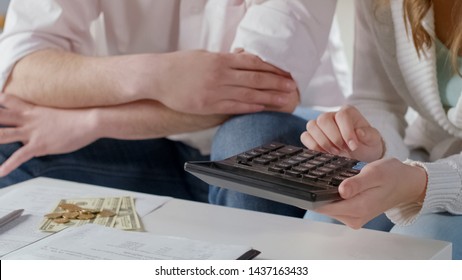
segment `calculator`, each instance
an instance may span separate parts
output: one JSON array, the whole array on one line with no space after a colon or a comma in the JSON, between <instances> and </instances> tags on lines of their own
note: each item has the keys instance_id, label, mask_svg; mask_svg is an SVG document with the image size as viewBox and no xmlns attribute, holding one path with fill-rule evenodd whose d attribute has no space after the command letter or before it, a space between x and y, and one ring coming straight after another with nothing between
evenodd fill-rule
<instances>
[{"instance_id":1,"label":"calculator","mask_svg":"<svg viewBox=\"0 0 462 280\"><path fill-rule=\"evenodd\" d=\"M276 142L272 142L257 147L220 161L196 161L186 162L184 169L209 184L295 206L304 209L313 209L327 203L341 199L338 191L338 187L342 181L358 174L367 163L349 158Z\"/></svg>"}]
</instances>

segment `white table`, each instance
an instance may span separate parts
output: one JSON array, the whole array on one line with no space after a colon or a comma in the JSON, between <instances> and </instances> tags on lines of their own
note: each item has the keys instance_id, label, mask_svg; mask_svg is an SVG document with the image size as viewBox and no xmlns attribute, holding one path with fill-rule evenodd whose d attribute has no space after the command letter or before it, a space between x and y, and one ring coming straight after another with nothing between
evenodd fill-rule
<instances>
[{"instance_id":1,"label":"white table","mask_svg":"<svg viewBox=\"0 0 462 280\"><path fill-rule=\"evenodd\" d=\"M262 252L258 259L405 259L450 259L452 252L452 244L442 241L423 239L363 229L359 230L353 230L345 226L316 222L276 215L199 203L177 199L172 199L161 207L142 218L143 225L146 231L158 234L180 236L195 239L225 243L250 245ZM0 195L9 190L36 183L58 185L68 188L79 187L77 183L44 178L38 178L0 190Z\"/></svg>"}]
</instances>

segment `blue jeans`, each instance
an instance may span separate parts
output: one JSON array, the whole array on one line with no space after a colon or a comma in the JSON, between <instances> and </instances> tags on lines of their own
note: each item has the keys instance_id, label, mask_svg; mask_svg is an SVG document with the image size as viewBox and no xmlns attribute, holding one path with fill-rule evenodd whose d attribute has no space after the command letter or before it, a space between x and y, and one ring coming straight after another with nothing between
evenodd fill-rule
<instances>
[{"instance_id":1,"label":"blue jeans","mask_svg":"<svg viewBox=\"0 0 462 280\"><path fill-rule=\"evenodd\" d=\"M253 114L243 115L232 118L220 127L215 136L213 141L211 155L211 160L221 160L269 142L274 141L297 146L301 146L300 135L305 130L306 124L306 120L297 116L283 113L267 112ZM305 211L299 208L261 198L214 186L210 186L209 195L209 203L239 208L296 217L303 217Z\"/></svg>"},{"instance_id":2,"label":"blue jeans","mask_svg":"<svg viewBox=\"0 0 462 280\"><path fill-rule=\"evenodd\" d=\"M195 177L184 171L184 162L192 160L209 160L208 156L201 155L199 151L184 144L166 139L160 139L137 141L126 141L110 139L101 139L73 153L40 157L30 160L9 175L0 179L0 188L40 176L73 181L141 192L153 194L170 196L185 199L206 202L208 193L208 185ZM17 143L12 144L0 145L0 162L4 162L10 155L21 146Z\"/></svg>"}]
</instances>

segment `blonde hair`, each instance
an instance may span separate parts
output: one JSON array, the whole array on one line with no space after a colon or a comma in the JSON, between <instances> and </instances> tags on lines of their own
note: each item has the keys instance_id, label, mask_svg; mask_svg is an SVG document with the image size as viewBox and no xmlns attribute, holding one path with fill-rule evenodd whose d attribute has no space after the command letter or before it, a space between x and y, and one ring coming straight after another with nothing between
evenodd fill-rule
<instances>
[{"instance_id":1,"label":"blonde hair","mask_svg":"<svg viewBox=\"0 0 462 280\"><path fill-rule=\"evenodd\" d=\"M432 6L433 0L404 0L403 5L404 17L407 27L410 27L414 44L419 56L426 48L428 49L432 44L433 38L425 29L422 24L422 21ZM458 67L458 60L457 62L458 55L462 48L462 20L456 17L454 21L456 25L448 43L450 47L451 59L452 65L455 72L462 76L462 74ZM376 8L391 4L389 0L376 0ZM462 1L458 1L459 9L453 16L459 15L462 11Z\"/></svg>"},{"instance_id":2,"label":"blonde hair","mask_svg":"<svg viewBox=\"0 0 462 280\"><path fill-rule=\"evenodd\" d=\"M432 0L404 0L403 4L404 14L406 24L410 27L415 47L419 54L426 48L430 47L433 39L430 35L424 28L422 24L423 19L431 8L432 4ZM454 23L455 21L454 31L451 35L450 40L448 43L450 47L450 52L452 57L451 61L454 69L458 74L462 76L461 72L459 70L457 60L458 55L462 47L462 20L455 18ZM453 15L460 15L460 9Z\"/></svg>"}]
</instances>

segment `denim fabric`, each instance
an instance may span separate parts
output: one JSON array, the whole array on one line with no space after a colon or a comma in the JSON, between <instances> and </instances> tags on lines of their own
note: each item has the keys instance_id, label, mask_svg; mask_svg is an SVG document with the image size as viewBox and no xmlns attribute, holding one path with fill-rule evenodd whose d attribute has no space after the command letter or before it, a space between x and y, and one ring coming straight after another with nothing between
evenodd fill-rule
<instances>
[{"instance_id":1,"label":"denim fabric","mask_svg":"<svg viewBox=\"0 0 462 280\"><path fill-rule=\"evenodd\" d=\"M363 228L364 228L383 231L390 231L394 224L387 218L385 214L381 214L363 226ZM332 218L328 216L317 213L313 211L307 211L304 217L306 219L312 220L315 221L332 223L337 224L342 224L341 222Z\"/></svg>"},{"instance_id":2,"label":"denim fabric","mask_svg":"<svg viewBox=\"0 0 462 280\"><path fill-rule=\"evenodd\" d=\"M211 155L211 160L221 160L266 143L273 141L299 146L301 146L300 135L305 130L306 124L306 120L291 114L268 112L236 116L228 121L220 127L215 136L213 141ZM210 186L209 197L209 202L215 204L282 215L297 217L303 217L305 211L299 208L241 193L214 186Z\"/></svg>"},{"instance_id":3,"label":"denim fabric","mask_svg":"<svg viewBox=\"0 0 462 280\"><path fill-rule=\"evenodd\" d=\"M136 141L126 141L110 139L101 139L92 144L77 151L69 154L47 156L35 158L22 165L8 176L0 179L0 187L3 187L40 176L73 181L141 192L160 195L165 195L184 199L207 202L208 185L195 177L184 171L184 162L191 160L208 160L209 156L202 156L199 151L181 143L163 139ZM0 145L0 162L2 162L21 146L16 144Z\"/></svg>"}]
</instances>

